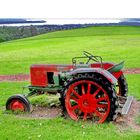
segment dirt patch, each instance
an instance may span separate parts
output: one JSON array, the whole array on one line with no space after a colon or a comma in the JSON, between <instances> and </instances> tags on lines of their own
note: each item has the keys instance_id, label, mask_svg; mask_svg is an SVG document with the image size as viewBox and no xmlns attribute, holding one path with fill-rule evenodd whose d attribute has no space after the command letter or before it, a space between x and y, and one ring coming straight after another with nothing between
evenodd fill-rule
<instances>
[{"instance_id":1,"label":"dirt patch","mask_svg":"<svg viewBox=\"0 0 140 140\"><path fill-rule=\"evenodd\" d=\"M23 117L30 118L45 119L50 119L55 118L61 116L61 112L62 112L60 107L51 107L53 108L43 107L33 106L32 108L32 112L27 114L21 114L16 116L19 117Z\"/></svg>"},{"instance_id":2,"label":"dirt patch","mask_svg":"<svg viewBox=\"0 0 140 140\"><path fill-rule=\"evenodd\" d=\"M17 74L13 75L0 75L0 82L7 81L29 81L30 79L30 75L28 74ZM127 68L129 69L125 69L124 72L126 74L140 74L140 68Z\"/></svg>"},{"instance_id":3,"label":"dirt patch","mask_svg":"<svg viewBox=\"0 0 140 140\"><path fill-rule=\"evenodd\" d=\"M127 74L140 74L140 68L128 68L124 70L124 73Z\"/></svg>"},{"instance_id":4,"label":"dirt patch","mask_svg":"<svg viewBox=\"0 0 140 140\"><path fill-rule=\"evenodd\" d=\"M15 75L0 75L0 82L5 81L29 81L30 77L29 74L17 74Z\"/></svg>"},{"instance_id":5,"label":"dirt patch","mask_svg":"<svg viewBox=\"0 0 140 140\"><path fill-rule=\"evenodd\" d=\"M121 130L125 130L129 128L132 128L132 130L139 131L140 133L140 125L136 124L136 116L137 118L140 114L140 101L138 101L135 99L134 99L131 106L129 113L127 115L123 116L117 118L116 122L113 123L117 124L118 128Z\"/></svg>"}]
</instances>

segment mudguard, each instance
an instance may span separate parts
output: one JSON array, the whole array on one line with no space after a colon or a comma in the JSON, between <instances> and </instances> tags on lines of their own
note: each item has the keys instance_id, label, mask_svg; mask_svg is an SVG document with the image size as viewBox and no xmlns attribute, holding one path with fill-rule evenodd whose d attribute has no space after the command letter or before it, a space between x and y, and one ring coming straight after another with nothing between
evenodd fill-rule
<instances>
[{"instance_id":1,"label":"mudguard","mask_svg":"<svg viewBox=\"0 0 140 140\"><path fill-rule=\"evenodd\" d=\"M113 67L114 67L114 66L116 67L117 66L118 67L118 65L120 65L121 64L123 66L122 64L125 62L122 62L120 64L116 64L111 62L103 62L103 69L108 70L109 71L109 69L113 68L114 69ZM117 72L113 72L113 70L111 70L112 72L110 72L117 79L123 74L123 71L121 70L118 71L118 68L117 68L117 70L116 70L116 68L115 68L115 71L117 71ZM93 64L91 64L91 68L101 68L101 63L93 63ZM121 69L120 67L119 69ZM117 65L115 66L115 65Z\"/></svg>"},{"instance_id":2,"label":"mudguard","mask_svg":"<svg viewBox=\"0 0 140 140\"><path fill-rule=\"evenodd\" d=\"M82 73L97 73L104 76L110 83L115 84L117 83L117 79L109 72L106 70L99 68L80 68L76 69L72 71L68 74L73 75L74 75Z\"/></svg>"}]
</instances>

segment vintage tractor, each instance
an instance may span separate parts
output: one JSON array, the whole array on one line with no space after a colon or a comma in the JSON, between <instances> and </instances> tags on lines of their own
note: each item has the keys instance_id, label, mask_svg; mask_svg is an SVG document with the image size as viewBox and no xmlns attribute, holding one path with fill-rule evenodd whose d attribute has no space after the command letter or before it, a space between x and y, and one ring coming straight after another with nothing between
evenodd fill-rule
<instances>
[{"instance_id":1,"label":"vintage tractor","mask_svg":"<svg viewBox=\"0 0 140 140\"><path fill-rule=\"evenodd\" d=\"M27 95L19 94L11 96L7 101L6 105L6 109L14 111L19 110L25 112L30 112L31 108L30 101L26 98L33 95L37 95L47 93L54 93L52 94L60 93L60 100L62 108L62 115L69 117L74 120L80 120L78 119L87 120L91 120L94 122L101 123L115 119L118 113L127 114L133 99L133 97L127 97L128 87L127 83L122 71L123 66L124 62L117 64L112 63L108 62L102 62L102 58L99 56L95 56L88 52L84 51L84 57L74 57L72 60L72 64L68 65L48 65L44 64L40 65L32 65L30 68L31 85L27 86L29 92ZM85 61L85 63L82 61L81 63L81 59ZM88 63L93 60L93 63Z\"/></svg>"}]
</instances>

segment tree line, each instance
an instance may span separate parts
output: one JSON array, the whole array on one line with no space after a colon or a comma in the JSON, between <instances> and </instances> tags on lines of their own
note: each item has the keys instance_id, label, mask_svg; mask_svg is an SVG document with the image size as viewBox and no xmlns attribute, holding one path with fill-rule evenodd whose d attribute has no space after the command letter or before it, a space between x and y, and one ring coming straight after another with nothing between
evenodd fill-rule
<instances>
[{"instance_id":1,"label":"tree line","mask_svg":"<svg viewBox=\"0 0 140 140\"><path fill-rule=\"evenodd\" d=\"M22 26L0 26L0 42L8 41L11 40L24 38L38 35L51 32L63 30L66 30L78 28L83 28L91 26L140 26L140 22L133 22L135 21L131 22L123 21L124 22L114 23L109 23L93 24L74 24L58 25L38 25Z\"/></svg>"},{"instance_id":2,"label":"tree line","mask_svg":"<svg viewBox=\"0 0 140 140\"><path fill-rule=\"evenodd\" d=\"M38 35L51 32L56 31L65 30L77 28L81 28L89 26L89 25L84 26L86 25L76 24L71 24L67 25L41 25L35 26L37 25L23 26L0 26L0 42L8 41L11 40L24 38Z\"/></svg>"}]
</instances>

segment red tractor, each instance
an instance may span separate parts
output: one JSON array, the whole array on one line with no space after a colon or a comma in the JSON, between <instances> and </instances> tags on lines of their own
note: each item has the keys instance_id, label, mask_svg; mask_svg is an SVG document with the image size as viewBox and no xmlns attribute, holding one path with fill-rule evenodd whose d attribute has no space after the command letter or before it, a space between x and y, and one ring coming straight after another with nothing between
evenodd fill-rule
<instances>
[{"instance_id":1,"label":"red tractor","mask_svg":"<svg viewBox=\"0 0 140 140\"><path fill-rule=\"evenodd\" d=\"M68 65L32 65L30 68L31 84L27 88L29 89L29 93L26 95L19 94L11 96L7 101L6 105L6 109L14 111L19 110L25 112L30 112L31 108L30 101L26 98L30 96L47 93L60 93L60 100L62 108L62 112L64 116L69 116L71 119L76 120L82 119L83 120L91 120L94 122L101 123L115 119L118 113L127 114L131 104L133 97L127 97L128 87L127 83L122 71L123 66L124 62L117 64L112 63L108 62L102 62L102 58L99 56L94 56L88 52L84 51L84 57L74 57L72 60L72 64ZM85 63L80 61L81 59L86 60ZM89 64L90 60L94 62Z\"/></svg>"}]
</instances>

